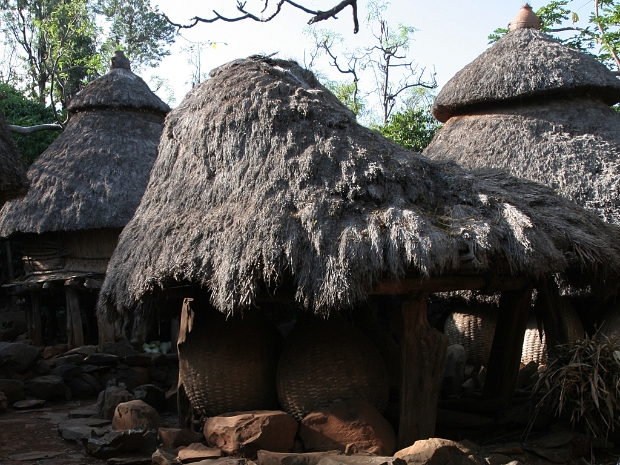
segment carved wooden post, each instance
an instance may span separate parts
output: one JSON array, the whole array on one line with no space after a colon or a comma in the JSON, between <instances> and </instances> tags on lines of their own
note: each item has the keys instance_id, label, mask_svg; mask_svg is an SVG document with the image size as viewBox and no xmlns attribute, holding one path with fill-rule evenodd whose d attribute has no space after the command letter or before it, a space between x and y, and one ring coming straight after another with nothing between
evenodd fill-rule
<instances>
[{"instance_id":1,"label":"carved wooden post","mask_svg":"<svg viewBox=\"0 0 620 465\"><path fill-rule=\"evenodd\" d=\"M67 322L67 340L68 348L70 349L84 345L84 341L79 296L78 292L67 281L65 284L66 308Z\"/></svg>"},{"instance_id":2,"label":"carved wooden post","mask_svg":"<svg viewBox=\"0 0 620 465\"><path fill-rule=\"evenodd\" d=\"M32 341L35 346L43 346L42 322L41 317L41 301L40 294L36 293L31 293L31 317L32 333L31 337Z\"/></svg>"},{"instance_id":3,"label":"carved wooden post","mask_svg":"<svg viewBox=\"0 0 620 465\"><path fill-rule=\"evenodd\" d=\"M514 394L519 370L525 333L531 304L532 288L531 283L526 289L512 291L502 291L500 299L498 319L488 364L488 370L482 396L486 399L500 399L506 402L510 402Z\"/></svg>"},{"instance_id":4,"label":"carved wooden post","mask_svg":"<svg viewBox=\"0 0 620 465\"><path fill-rule=\"evenodd\" d=\"M403 321L403 336L401 340L401 362L402 366L400 400L400 419L398 437L398 449L412 445L417 440L433 437L435 428L437 405L442 379L448 341L447 337L430 326L427 317L427 308L424 293L405 295L401 306Z\"/></svg>"}]
</instances>

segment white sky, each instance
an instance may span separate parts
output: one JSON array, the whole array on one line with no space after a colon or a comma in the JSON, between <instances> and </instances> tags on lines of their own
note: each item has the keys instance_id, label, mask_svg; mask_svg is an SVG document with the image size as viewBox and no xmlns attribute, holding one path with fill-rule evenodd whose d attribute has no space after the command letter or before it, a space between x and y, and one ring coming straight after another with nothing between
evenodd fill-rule
<instances>
[{"instance_id":1,"label":"white sky","mask_svg":"<svg viewBox=\"0 0 620 465\"><path fill-rule=\"evenodd\" d=\"M474 59L488 47L487 35L498 27L505 27L515 16L524 2L520 0L478 0L466 2L462 0L427 1L419 0L392 0L384 14L390 25L401 23L418 29L413 36L414 40L408 53L408 58L416 61L420 67L429 70L435 69L439 89L458 71ZM276 52L278 58L295 59L303 65L304 57L313 47L312 39L302 33L309 16L295 11L286 4L282 13L269 23L259 23L249 20L232 23L217 22L210 24L200 24L192 29L182 31L183 36L192 41L227 43L206 50L202 57L202 64L205 71L237 58L262 53L270 54ZM151 73L168 80L178 104L190 88L189 80L191 72L187 53L182 52L180 48L189 44L180 37L172 49L172 55L164 59L161 66L142 75L148 81ZM227 4L231 6L227 13L231 16L236 16L233 0L160 0L153 2L174 21L185 24L194 15L211 17L211 9L218 7L221 14L226 12L220 5ZM360 0L360 32L354 36L350 8L341 12L338 19L320 22L313 27L332 29L344 35L346 47L352 48L368 45L372 40L372 35L366 24L366 0ZM585 24L590 13L592 0L578 0L568 5L578 11ZM303 4L315 9L326 9L335 4L336 0L299 0ZM342 76L330 70L326 62L322 60L317 67L334 79L344 80ZM536 9L548 1L531 1L532 7ZM259 0L248 0L248 9L251 5L262 4ZM160 96L166 99L166 91L159 91Z\"/></svg>"}]
</instances>

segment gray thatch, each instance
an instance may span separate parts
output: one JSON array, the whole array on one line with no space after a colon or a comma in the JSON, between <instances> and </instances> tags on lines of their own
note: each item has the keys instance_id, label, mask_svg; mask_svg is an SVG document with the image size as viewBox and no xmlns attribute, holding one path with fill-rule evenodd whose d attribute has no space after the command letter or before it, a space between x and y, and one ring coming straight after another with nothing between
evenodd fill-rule
<instances>
[{"instance_id":1,"label":"gray thatch","mask_svg":"<svg viewBox=\"0 0 620 465\"><path fill-rule=\"evenodd\" d=\"M546 103L510 107L489 112L482 111L468 115L451 117L424 152L429 157L440 160L453 160L470 169L488 167L500 168L514 175L547 184L560 194L595 212L606 221L620 225L620 115L604 103L585 99L560 99Z\"/></svg>"},{"instance_id":2,"label":"gray thatch","mask_svg":"<svg viewBox=\"0 0 620 465\"><path fill-rule=\"evenodd\" d=\"M587 96L611 105L620 101L620 82L605 66L589 55L564 46L551 37L535 29L523 28L509 33L454 76L442 89L434 103L433 114L439 121L446 122L451 116L468 113L484 108L493 108L500 102L505 105L509 101L516 103L525 103L552 96L561 97Z\"/></svg>"},{"instance_id":3,"label":"gray thatch","mask_svg":"<svg viewBox=\"0 0 620 465\"><path fill-rule=\"evenodd\" d=\"M100 295L100 311L124 312L163 288L179 283L194 283L207 289L216 308L230 314L253 304L263 285L276 285L289 275L294 279L297 300L307 308L323 313L356 304L381 277L401 278L409 271L424 276L444 275L466 270L532 276L566 272L569 283L576 276L591 284L615 275L620 267L620 238L614 229L586 210L557 196L546 186L488 171L471 174L451 163L434 162L407 150L355 122L355 117L307 71L292 62L255 57L226 64L213 72L211 79L194 88L178 108L169 114L149 184L135 215L122 232Z\"/></svg>"},{"instance_id":4,"label":"gray thatch","mask_svg":"<svg viewBox=\"0 0 620 465\"><path fill-rule=\"evenodd\" d=\"M69 109L72 114L63 133L31 166L27 173L32 186L24 198L6 204L0 212L0 236L8 236L14 233L36 233L107 228L122 228L133 215L147 184L149 172L156 157L158 143L168 106L152 93L144 81L127 69L113 69L108 73L92 82L71 101Z\"/></svg>"},{"instance_id":5,"label":"gray thatch","mask_svg":"<svg viewBox=\"0 0 620 465\"><path fill-rule=\"evenodd\" d=\"M26 177L26 168L18 153L15 143L8 129L5 118L0 110L0 207L4 202L25 194L28 188L28 181Z\"/></svg>"}]
</instances>

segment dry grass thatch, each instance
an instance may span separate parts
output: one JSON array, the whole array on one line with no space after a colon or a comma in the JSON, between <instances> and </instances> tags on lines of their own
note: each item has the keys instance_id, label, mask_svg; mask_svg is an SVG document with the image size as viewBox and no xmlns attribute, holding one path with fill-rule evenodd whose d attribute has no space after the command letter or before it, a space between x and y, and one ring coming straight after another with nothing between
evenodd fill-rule
<instances>
[{"instance_id":1,"label":"dry grass thatch","mask_svg":"<svg viewBox=\"0 0 620 465\"><path fill-rule=\"evenodd\" d=\"M518 29L505 36L454 76L443 88L434 103L433 114L440 122L445 122L452 116L494 106L497 102L511 100L517 102L531 101L541 97L557 96L587 96L611 105L620 101L620 82L605 66L589 55L564 46L549 36L535 29Z\"/></svg>"},{"instance_id":2,"label":"dry grass thatch","mask_svg":"<svg viewBox=\"0 0 620 465\"><path fill-rule=\"evenodd\" d=\"M6 204L0 212L0 236L8 236L14 233L36 233L106 228L122 228L132 217L148 182L148 176L157 154L157 146L162 129L167 106L152 92L145 96L143 90L149 88L142 80L126 69L115 69L87 86L72 102L70 108L75 111L62 134L31 166L27 173L32 186L24 198ZM126 97L134 107L123 106L116 101ZM159 102L159 110L155 111L154 102ZM111 104L104 105L109 95ZM88 109L84 101L94 106Z\"/></svg>"},{"instance_id":3,"label":"dry grass thatch","mask_svg":"<svg viewBox=\"0 0 620 465\"><path fill-rule=\"evenodd\" d=\"M226 64L213 72L210 80L194 88L178 108L169 114L149 184L135 215L122 233L100 295L100 305L113 314L146 299L152 293L175 282L191 282L209 289L214 307L230 314L253 303L263 284L276 285L287 275L294 277L297 300L306 307L320 313L356 304L381 277L402 278L408 270L429 277L465 270L535 276L573 270L590 284L616 274L620 266L620 237L615 229L575 204L557 196L546 186L505 176L497 171L479 171L475 176L451 163L434 162L407 150L355 122L354 116L308 72L291 62L255 57Z\"/></svg>"},{"instance_id":4,"label":"dry grass thatch","mask_svg":"<svg viewBox=\"0 0 620 465\"><path fill-rule=\"evenodd\" d=\"M547 184L560 194L595 212L606 221L620 225L620 115L603 103L585 99L559 99L545 103L509 107L492 111L452 117L442 128L425 151L425 155L438 160L452 160L469 169L488 167L502 169L513 175Z\"/></svg>"},{"instance_id":5,"label":"dry grass thatch","mask_svg":"<svg viewBox=\"0 0 620 465\"><path fill-rule=\"evenodd\" d=\"M6 125L6 121L4 115L0 111L0 206L5 202L9 200L25 194L28 188L28 183L25 166L20 157L15 143Z\"/></svg>"}]
</instances>

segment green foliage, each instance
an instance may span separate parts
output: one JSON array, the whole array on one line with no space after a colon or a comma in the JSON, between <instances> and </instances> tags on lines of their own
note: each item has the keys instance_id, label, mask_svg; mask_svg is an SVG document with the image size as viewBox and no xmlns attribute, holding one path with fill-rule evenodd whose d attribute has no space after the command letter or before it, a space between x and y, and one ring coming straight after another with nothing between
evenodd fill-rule
<instances>
[{"instance_id":1,"label":"green foliage","mask_svg":"<svg viewBox=\"0 0 620 465\"><path fill-rule=\"evenodd\" d=\"M132 62L132 66L136 69L147 67L157 67L163 58L171 54L167 47L175 42L175 27L166 22L164 18L153 11L148 0L97 0L95 11L103 15L109 23L109 36L103 45L103 50L110 56L114 50L124 50Z\"/></svg>"},{"instance_id":2,"label":"green foliage","mask_svg":"<svg viewBox=\"0 0 620 465\"><path fill-rule=\"evenodd\" d=\"M8 123L23 126L31 126L46 123L54 122L55 119L54 112L50 107L27 98L20 92L10 85L6 84L0 84L0 109L4 114ZM14 138L17 144L18 149L25 163L30 164L57 138L60 133L59 131L41 131L28 135L14 134Z\"/></svg>"},{"instance_id":3,"label":"green foliage","mask_svg":"<svg viewBox=\"0 0 620 465\"><path fill-rule=\"evenodd\" d=\"M417 152L422 152L431 142L435 134L441 126L434 118L431 113L429 107L413 107L394 113L386 125L377 128L382 135L389 138L398 144L402 146Z\"/></svg>"},{"instance_id":4,"label":"green foliage","mask_svg":"<svg viewBox=\"0 0 620 465\"><path fill-rule=\"evenodd\" d=\"M355 82L337 81L325 81L324 85L348 108L357 116L359 116L363 113L366 106L365 102L361 98L355 97L357 90L357 85Z\"/></svg>"}]
</instances>

